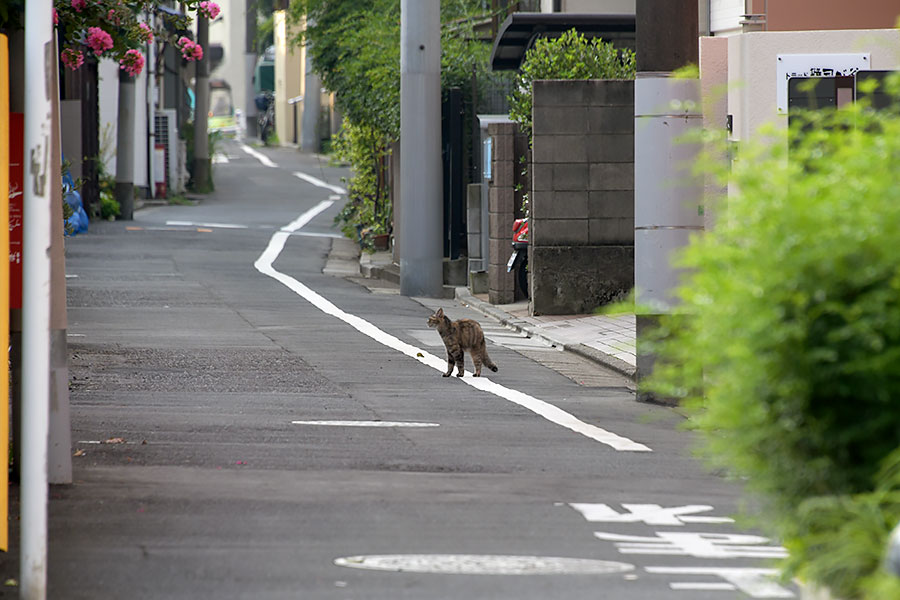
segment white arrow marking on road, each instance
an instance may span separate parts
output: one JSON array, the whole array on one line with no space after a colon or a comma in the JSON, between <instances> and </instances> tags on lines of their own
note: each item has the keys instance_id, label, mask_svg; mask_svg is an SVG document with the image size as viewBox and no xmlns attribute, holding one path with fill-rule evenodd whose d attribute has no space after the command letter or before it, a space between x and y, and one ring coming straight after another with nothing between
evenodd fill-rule
<instances>
[{"instance_id":1,"label":"white arrow marking on road","mask_svg":"<svg viewBox=\"0 0 900 600\"><path fill-rule=\"evenodd\" d=\"M253 265L258 271L280 282L326 314L337 318L376 341L408 356L441 372L445 371L446 361L407 343L381 330L372 324L357 316L346 312L296 279L274 269L273 264L283 249L289 237L334 203L331 201L323 201L274 234L266 249ZM507 388L484 377L467 376L460 380L477 389L496 395L531 411L549 421L620 451L651 452L649 447L580 420L556 406L514 389Z\"/></svg>"},{"instance_id":2,"label":"white arrow marking on road","mask_svg":"<svg viewBox=\"0 0 900 600\"><path fill-rule=\"evenodd\" d=\"M310 421L294 420L291 424L300 425L346 427L402 428L422 428L439 427L440 425L436 423L410 422L372 421L330 421L326 420L322 421Z\"/></svg>"},{"instance_id":3,"label":"white arrow marking on road","mask_svg":"<svg viewBox=\"0 0 900 600\"><path fill-rule=\"evenodd\" d=\"M338 186L332 185L310 175L300 172L294 172L294 175L300 179L319 187L328 189L338 194L345 194L347 193L345 189Z\"/></svg>"},{"instance_id":4,"label":"white arrow marking on road","mask_svg":"<svg viewBox=\"0 0 900 600\"><path fill-rule=\"evenodd\" d=\"M276 168L278 166L266 156L245 144L240 144L243 151L260 161L264 166L272 168Z\"/></svg>"}]
</instances>

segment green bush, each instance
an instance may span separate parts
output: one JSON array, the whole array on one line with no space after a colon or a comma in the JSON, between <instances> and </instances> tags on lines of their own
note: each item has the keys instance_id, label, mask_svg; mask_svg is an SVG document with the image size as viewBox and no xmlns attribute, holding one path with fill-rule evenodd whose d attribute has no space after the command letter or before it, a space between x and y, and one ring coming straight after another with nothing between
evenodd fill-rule
<instances>
[{"instance_id":1,"label":"green bush","mask_svg":"<svg viewBox=\"0 0 900 600\"><path fill-rule=\"evenodd\" d=\"M334 157L349 164L353 173L348 185L348 201L335 219L335 223L341 226L342 232L351 239L358 239L364 247L371 248L373 235L390 233L392 226L392 210L387 177L388 140L379 130L363 125L356 125L345 120L340 133L334 140Z\"/></svg>"},{"instance_id":2,"label":"green bush","mask_svg":"<svg viewBox=\"0 0 900 600\"><path fill-rule=\"evenodd\" d=\"M691 410L690 424L703 434L705 453L715 465L724 466L762 496L764 520L790 549L812 547L811 536L844 535L840 517L815 523L825 532L810 527L809 515L822 514L816 506L829 506L830 514L854 515L878 486L879 470L900 443L900 125L900 110L874 112L858 104L836 111L813 113L788 133L772 128L761 133L767 145L742 144L732 165L708 162L704 168L736 190L719 209L716 229L693 239L678 263L690 272L679 292L682 303L679 313L664 317L650 347L660 357L649 385L655 393L681 399ZM813 563L830 560L827 553L799 552L793 556L792 570L840 591L848 598L866 597L861 583L874 574L872 560L847 568L837 580ZM882 550L884 540L877 536L868 540L875 552ZM846 527L868 527L864 520L853 518ZM722 155L723 148L714 144L710 156ZM893 525L900 514L884 516Z\"/></svg>"},{"instance_id":3,"label":"green bush","mask_svg":"<svg viewBox=\"0 0 900 600\"><path fill-rule=\"evenodd\" d=\"M538 38L533 47L526 52L513 92L509 98L510 106L510 118L519 123L523 132L531 134L532 116L532 84L533 80L580 79L632 79L636 76L635 53L629 49L617 50L612 43L603 42L599 37L588 40L573 28L557 38Z\"/></svg>"},{"instance_id":4,"label":"green bush","mask_svg":"<svg viewBox=\"0 0 900 600\"><path fill-rule=\"evenodd\" d=\"M115 198L114 192L104 190L100 192L100 215L103 220L113 220L121 214L120 204Z\"/></svg>"}]
</instances>

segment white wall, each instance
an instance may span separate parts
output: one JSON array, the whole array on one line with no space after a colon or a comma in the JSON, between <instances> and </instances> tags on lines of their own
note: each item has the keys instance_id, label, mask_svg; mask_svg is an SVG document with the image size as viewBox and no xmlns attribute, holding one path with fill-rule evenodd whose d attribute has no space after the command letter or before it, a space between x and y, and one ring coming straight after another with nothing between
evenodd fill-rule
<instances>
[{"instance_id":1,"label":"white wall","mask_svg":"<svg viewBox=\"0 0 900 600\"><path fill-rule=\"evenodd\" d=\"M710 0L709 14L710 20L710 31L712 35L719 36L729 36L741 33L742 29L740 22L745 11L745 0Z\"/></svg>"},{"instance_id":2,"label":"white wall","mask_svg":"<svg viewBox=\"0 0 900 600\"><path fill-rule=\"evenodd\" d=\"M879 30L850 30L795 32L754 32L728 38L728 112L734 116L734 139L748 139L761 125L773 122L782 127L787 125L787 116L777 114L776 91L778 82L777 71L777 54L810 54L871 53L870 70L891 70L900 68L900 31L893 29Z\"/></svg>"},{"instance_id":3,"label":"white wall","mask_svg":"<svg viewBox=\"0 0 900 600\"><path fill-rule=\"evenodd\" d=\"M209 36L210 44L221 44L224 50L224 60L217 68L210 73L210 79L224 79L231 86L233 105L246 115L247 86L252 85L251 80L252 75L248 73L245 63L245 41L247 0L219 0L219 4L222 10L218 18L209 25Z\"/></svg>"},{"instance_id":4,"label":"white wall","mask_svg":"<svg viewBox=\"0 0 900 600\"><path fill-rule=\"evenodd\" d=\"M570 13L617 14L635 14L635 8L636 0L561 0L561 12ZM541 0L541 13L553 13L554 0Z\"/></svg>"},{"instance_id":5,"label":"white wall","mask_svg":"<svg viewBox=\"0 0 900 600\"><path fill-rule=\"evenodd\" d=\"M119 67L117 62L105 59L99 62L99 83L98 87L100 136L102 145L105 131L109 126L109 139L111 143L109 150L111 157L106 164L107 172L114 175L116 168L115 150L117 131L118 107L118 87ZM147 85L146 68L135 80L135 114L134 149L134 186L148 187L148 171L147 167L148 151L147 120L147 103L146 99Z\"/></svg>"}]
</instances>

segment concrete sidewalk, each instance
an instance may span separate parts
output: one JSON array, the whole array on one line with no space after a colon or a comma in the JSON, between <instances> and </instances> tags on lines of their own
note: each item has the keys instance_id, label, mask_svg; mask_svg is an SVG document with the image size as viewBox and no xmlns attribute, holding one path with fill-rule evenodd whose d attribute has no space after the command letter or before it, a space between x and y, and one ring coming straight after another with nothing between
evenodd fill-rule
<instances>
[{"instance_id":1,"label":"concrete sidewalk","mask_svg":"<svg viewBox=\"0 0 900 600\"><path fill-rule=\"evenodd\" d=\"M503 305L489 304L486 294L473 295L466 287L456 287L455 298L470 307L516 330L546 341L551 344L584 357L633 379L635 375L636 353L636 330L634 314L613 315L572 315L530 316L527 301ZM393 263L389 252L378 252L371 254L363 252L360 257L360 272L364 277L385 280L399 283L399 267Z\"/></svg>"}]
</instances>

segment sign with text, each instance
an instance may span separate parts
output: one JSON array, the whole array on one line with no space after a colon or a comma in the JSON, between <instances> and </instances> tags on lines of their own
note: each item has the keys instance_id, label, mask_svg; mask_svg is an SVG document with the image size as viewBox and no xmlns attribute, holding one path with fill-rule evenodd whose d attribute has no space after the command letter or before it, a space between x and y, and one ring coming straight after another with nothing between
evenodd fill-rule
<instances>
[{"instance_id":1,"label":"sign with text","mask_svg":"<svg viewBox=\"0 0 900 600\"><path fill-rule=\"evenodd\" d=\"M24 208L24 115L20 113L10 113L10 132L9 141L10 145L9 216L9 271L10 308L22 309L23 222Z\"/></svg>"}]
</instances>

